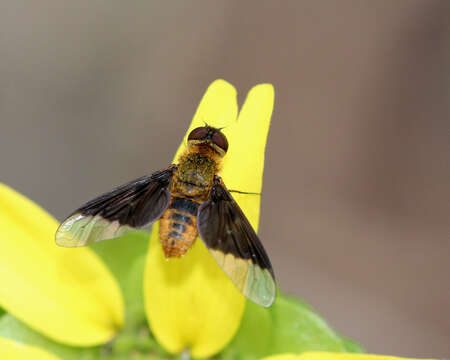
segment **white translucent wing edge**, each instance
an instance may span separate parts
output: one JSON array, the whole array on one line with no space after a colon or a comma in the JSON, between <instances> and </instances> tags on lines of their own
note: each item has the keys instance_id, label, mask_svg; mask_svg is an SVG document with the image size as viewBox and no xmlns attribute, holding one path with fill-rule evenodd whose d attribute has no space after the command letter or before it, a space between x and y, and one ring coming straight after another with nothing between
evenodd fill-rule
<instances>
[{"instance_id":1,"label":"white translucent wing edge","mask_svg":"<svg viewBox=\"0 0 450 360\"><path fill-rule=\"evenodd\" d=\"M231 254L225 254L219 250L208 249L218 264L229 277L241 293L250 300L264 307L268 307L272 305L275 299L276 293L276 286L273 277L267 269L263 269L253 263L252 261L235 257Z\"/></svg>"},{"instance_id":2,"label":"white translucent wing edge","mask_svg":"<svg viewBox=\"0 0 450 360\"><path fill-rule=\"evenodd\" d=\"M275 300L276 292L276 285L274 280L271 274L268 269L263 269L249 261L250 265L249 274L246 285L245 296L262 306L267 307L271 306Z\"/></svg>"},{"instance_id":3,"label":"white translucent wing edge","mask_svg":"<svg viewBox=\"0 0 450 360\"><path fill-rule=\"evenodd\" d=\"M92 216L93 215L84 216L81 214L74 214L68 218L61 224L56 233L55 240L58 245L66 247L76 247L83 246L100 241L119 237L127 233L138 230L132 227L120 224L117 220L113 221L109 221L98 215Z\"/></svg>"}]
</instances>

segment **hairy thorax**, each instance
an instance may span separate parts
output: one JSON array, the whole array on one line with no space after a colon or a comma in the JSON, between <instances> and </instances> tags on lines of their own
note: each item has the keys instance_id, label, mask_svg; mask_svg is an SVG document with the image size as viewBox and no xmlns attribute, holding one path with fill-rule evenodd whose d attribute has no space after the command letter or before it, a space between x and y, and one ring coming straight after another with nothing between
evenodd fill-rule
<instances>
[{"instance_id":1,"label":"hairy thorax","mask_svg":"<svg viewBox=\"0 0 450 360\"><path fill-rule=\"evenodd\" d=\"M171 201L160 222L160 238L166 257L179 257L185 254L192 245L198 235L197 230L197 214L198 208L202 203L208 199L213 183L215 174L218 172L219 156L207 147L194 146L190 148L181 157L173 177L170 190L171 194Z\"/></svg>"},{"instance_id":2,"label":"hairy thorax","mask_svg":"<svg viewBox=\"0 0 450 360\"><path fill-rule=\"evenodd\" d=\"M212 186L214 177L216 170L216 165L215 161L206 155L195 153L189 153L186 157L182 158L174 175L174 179L171 194L182 194L182 195L205 200L205 196L208 196Z\"/></svg>"}]
</instances>

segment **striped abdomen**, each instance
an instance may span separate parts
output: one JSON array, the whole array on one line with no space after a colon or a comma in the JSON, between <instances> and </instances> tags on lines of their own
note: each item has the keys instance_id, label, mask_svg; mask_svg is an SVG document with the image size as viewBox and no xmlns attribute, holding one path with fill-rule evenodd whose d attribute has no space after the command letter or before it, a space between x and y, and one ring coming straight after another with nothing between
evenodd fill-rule
<instances>
[{"instance_id":1,"label":"striped abdomen","mask_svg":"<svg viewBox=\"0 0 450 360\"><path fill-rule=\"evenodd\" d=\"M166 257L178 257L183 256L192 245L197 236L197 212L199 205L198 203L188 198L180 197L172 197L171 202L169 206L161 218L160 223L160 240Z\"/></svg>"}]
</instances>

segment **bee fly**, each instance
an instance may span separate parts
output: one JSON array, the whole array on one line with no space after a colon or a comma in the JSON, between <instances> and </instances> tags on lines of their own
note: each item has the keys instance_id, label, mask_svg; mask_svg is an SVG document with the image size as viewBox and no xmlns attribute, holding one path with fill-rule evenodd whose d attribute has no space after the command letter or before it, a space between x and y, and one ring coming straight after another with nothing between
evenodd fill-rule
<instances>
[{"instance_id":1,"label":"bee fly","mask_svg":"<svg viewBox=\"0 0 450 360\"><path fill-rule=\"evenodd\" d=\"M195 129L188 135L188 147L177 164L132 181L94 199L79 208L62 223L56 233L56 244L66 247L75 247L87 245L98 241L115 238L150 224L160 219L160 240L166 257L181 257L187 252L199 235L214 258L244 296L256 303L266 307L270 306L275 298L276 289L273 270L269 258L251 225L225 186L221 178L217 175L222 157L226 154L228 147L227 139L220 130L207 125Z\"/></svg>"}]
</instances>

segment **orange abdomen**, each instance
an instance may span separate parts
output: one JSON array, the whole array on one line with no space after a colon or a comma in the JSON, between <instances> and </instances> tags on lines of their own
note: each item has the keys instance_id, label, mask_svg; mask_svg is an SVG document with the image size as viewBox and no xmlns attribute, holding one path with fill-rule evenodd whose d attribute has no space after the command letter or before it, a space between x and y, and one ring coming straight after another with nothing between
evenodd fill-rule
<instances>
[{"instance_id":1,"label":"orange abdomen","mask_svg":"<svg viewBox=\"0 0 450 360\"><path fill-rule=\"evenodd\" d=\"M167 209L161 218L160 223L160 240L166 257L182 257L193 244L197 236L197 211L200 204L189 198L173 196Z\"/></svg>"}]
</instances>

